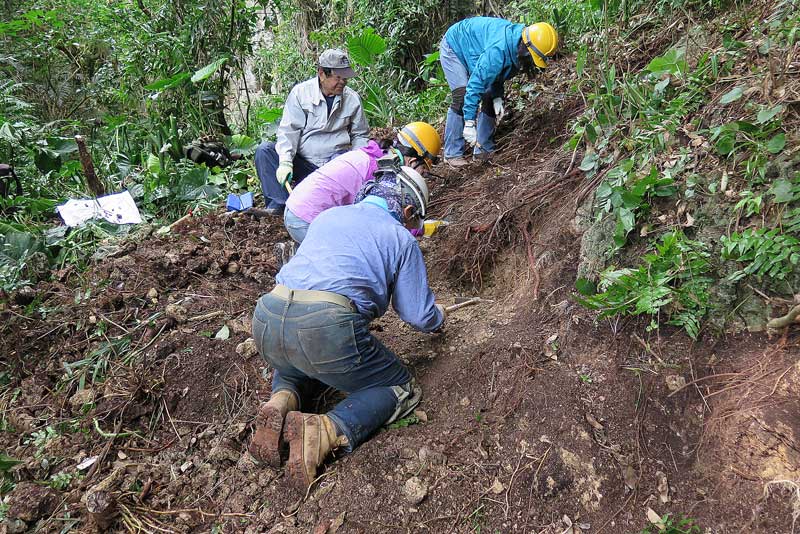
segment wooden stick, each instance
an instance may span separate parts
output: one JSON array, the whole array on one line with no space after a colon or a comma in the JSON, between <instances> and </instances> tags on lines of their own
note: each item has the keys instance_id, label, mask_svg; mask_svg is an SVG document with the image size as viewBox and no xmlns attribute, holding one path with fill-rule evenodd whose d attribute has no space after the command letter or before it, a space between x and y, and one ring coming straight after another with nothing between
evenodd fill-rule
<instances>
[{"instance_id":1,"label":"wooden stick","mask_svg":"<svg viewBox=\"0 0 800 534\"><path fill-rule=\"evenodd\" d=\"M476 297L461 303L452 305L444 308L447 313L448 313L464 307L476 304L482 301L481 297Z\"/></svg>"}]
</instances>

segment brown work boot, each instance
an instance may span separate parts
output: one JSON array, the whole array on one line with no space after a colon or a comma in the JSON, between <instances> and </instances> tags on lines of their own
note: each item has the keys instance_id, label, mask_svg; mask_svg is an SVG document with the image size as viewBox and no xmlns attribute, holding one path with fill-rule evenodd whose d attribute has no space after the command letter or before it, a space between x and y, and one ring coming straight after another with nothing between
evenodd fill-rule
<instances>
[{"instance_id":1,"label":"brown work boot","mask_svg":"<svg viewBox=\"0 0 800 534\"><path fill-rule=\"evenodd\" d=\"M256 429L248 449L252 456L257 460L274 467L280 467L280 449L284 419L288 413L298 409L298 400L293 392L286 390L281 390L272 394L271 398L260 406L256 418Z\"/></svg>"},{"instance_id":2,"label":"brown work boot","mask_svg":"<svg viewBox=\"0 0 800 534\"><path fill-rule=\"evenodd\" d=\"M457 168L465 166L469 164L470 160L462 156L459 156L451 158L445 158L445 162L450 166L454 168Z\"/></svg>"},{"instance_id":3,"label":"brown work boot","mask_svg":"<svg viewBox=\"0 0 800 534\"><path fill-rule=\"evenodd\" d=\"M337 435L336 427L330 418L326 415L306 414L299 412L290 412L286 418L286 427L285 438L289 443L289 458L287 463L288 477L292 485L302 491L306 491L316 478L318 468L332 451L340 446L348 445L347 437Z\"/></svg>"}]
</instances>

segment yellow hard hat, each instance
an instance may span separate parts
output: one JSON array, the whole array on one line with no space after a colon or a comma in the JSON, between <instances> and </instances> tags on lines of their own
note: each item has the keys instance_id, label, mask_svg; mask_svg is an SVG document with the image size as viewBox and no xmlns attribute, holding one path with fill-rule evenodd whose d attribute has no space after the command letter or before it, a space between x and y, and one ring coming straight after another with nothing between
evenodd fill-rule
<instances>
[{"instance_id":1,"label":"yellow hard hat","mask_svg":"<svg viewBox=\"0 0 800 534\"><path fill-rule=\"evenodd\" d=\"M403 146L411 148L415 151L417 155L423 158L429 168L437 162L442 143L439 135L435 128L429 124L424 122L412 122L403 127L398 133L398 140Z\"/></svg>"},{"instance_id":2,"label":"yellow hard hat","mask_svg":"<svg viewBox=\"0 0 800 534\"><path fill-rule=\"evenodd\" d=\"M548 59L554 54L558 46L559 37L556 31L550 23L543 22L539 22L525 28L522 33L522 40L531 55L535 65L540 68L546 68Z\"/></svg>"}]
</instances>

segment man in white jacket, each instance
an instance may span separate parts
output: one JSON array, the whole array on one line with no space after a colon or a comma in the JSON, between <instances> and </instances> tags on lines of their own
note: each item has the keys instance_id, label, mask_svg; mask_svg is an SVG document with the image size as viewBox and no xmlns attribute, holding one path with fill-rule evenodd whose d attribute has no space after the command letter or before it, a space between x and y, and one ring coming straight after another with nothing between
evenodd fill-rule
<instances>
[{"instance_id":1,"label":"man in white jacket","mask_svg":"<svg viewBox=\"0 0 800 534\"><path fill-rule=\"evenodd\" d=\"M286 184L297 183L338 154L367 145L369 128L359 95L346 86L348 79L356 75L344 50L330 49L323 52L319 58L317 76L294 86L286 99L276 141L262 143L256 150L255 163L268 211L277 215L282 215L288 195Z\"/></svg>"}]
</instances>

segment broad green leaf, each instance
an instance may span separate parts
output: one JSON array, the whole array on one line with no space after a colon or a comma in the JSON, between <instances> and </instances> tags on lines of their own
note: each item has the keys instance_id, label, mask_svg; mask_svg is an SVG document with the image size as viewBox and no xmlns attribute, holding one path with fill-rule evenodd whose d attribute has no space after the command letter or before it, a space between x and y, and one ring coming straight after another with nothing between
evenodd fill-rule
<instances>
[{"instance_id":1,"label":"broad green leaf","mask_svg":"<svg viewBox=\"0 0 800 534\"><path fill-rule=\"evenodd\" d=\"M18 464L22 463L22 461L13 458L9 456L5 453L0 453L0 472L4 473L9 471L9 469Z\"/></svg>"},{"instance_id":2,"label":"broad green leaf","mask_svg":"<svg viewBox=\"0 0 800 534\"><path fill-rule=\"evenodd\" d=\"M230 330L228 326L227 325L223 325L214 337L217 339L221 340L225 340L229 339L230 335Z\"/></svg>"},{"instance_id":3,"label":"broad green leaf","mask_svg":"<svg viewBox=\"0 0 800 534\"><path fill-rule=\"evenodd\" d=\"M597 166L598 154L591 152L586 154L578 168L585 172L591 171L593 169Z\"/></svg>"},{"instance_id":4,"label":"broad green leaf","mask_svg":"<svg viewBox=\"0 0 800 534\"><path fill-rule=\"evenodd\" d=\"M576 290L583 296L590 296L595 295L597 291L596 284L590 280L583 278L578 278L575 283Z\"/></svg>"},{"instance_id":5,"label":"broad green leaf","mask_svg":"<svg viewBox=\"0 0 800 534\"><path fill-rule=\"evenodd\" d=\"M786 144L785 133L778 133L770 139L767 145L768 151L773 154L777 154L783 150Z\"/></svg>"},{"instance_id":6,"label":"broad green leaf","mask_svg":"<svg viewBox=\"0 0 800 534\"><path fill-rule=\"evenodd\" d=\"M51 150L59 155L66 155L74 153L78 151L78 147L77 144L73 138L48 138L47 140L48 146Z\"/></svg>"},{"instance_id":7,"label":"broad green leaf","mask_svg":"<svg viewBox=\"0 0 800 534\"><path fill-rule=\"evenodd\" d=\"M784 106L780 104L770 108L765 107L760 110L757 115L757 124L762 124L768 122L778 115L784 110Z\"/></svg>"},{"instance_id":8,"label":"broad green leaf","mask_svg":"<svg viewBox=\"0 0 800 534\"><path fill-rule=\"evenodd\" d=\"M737 86L727 93L720 98L720 104L724 105L738 100L743 96L743 89Z\"/></svg>"},{"instance_id":9,"label":"broad green leaf","mask_svg":"<svg viewBox=\"0 0 800 534\"><path fill-rule=\"evenodd\" d=\"M735 134L731 133L724 133L716 142L715 146L719 154L724 155L730 155L734 151L735 147Z\"/></svg>"},{"instance_id":10,"label":"broad green leaf","mask_svg":"<svg viewBox=\"0 0 800 534\"><path fill-rule=\"evenodd\" d=\"M146 166L147 170L153 174L158 174L161 169L160 161L157 155L153 154L149 154L147 160Z\"/></svg>"},{"instance_id":11,"label":"broad green leaf","mask_svg":"<svg viewBox=\"0 0 800 534\"><path fill-rule=\"evenodd\" d=\"M228 59L227 57L223 57L203 67L195 72L191 77L191 82L196 84L197 83L205 80L214 74Z\"/></svg>"},{"instance_id":12,"label":"broad green leaf","mask_svg":"<svg viewBox=\"0 0 800 534\"><path fill-rule=\"evenodd\" d=\"M784 203L792 201L795 198L793 189L794 189L792 182L785 179L776 179L773 183L770 191L774 198L774 203Z\"/></svg>"},{"instance_id":13,"label":"broad green leaf","mask_svg":"<svg viewBox=\"0 0 800 534\"><path fill-rule=\"evenodd\" d=\"M5 140L11 143L17 143L18 139L13 130L13 126L8 122L4 122L0 128L0 138Z\"/></svg>"},{"instance_id":14,"label":"broad green leaf","mask_svg":"<svg viewBox=\"0 0 800 534\"><path fill-rule=\"evenodd\" d=\"M385 52L387 47L385 40L380 36L376 34L373 28L367 27L360 36L348 38L347 43L348 51L351 59L357 64L366 66L374 63L375 57Z\"/></svg>"},{"instance_id":15,"label":"broad green leaf","mask_svg":"<svg viewBox=\"0 0 800 534\"><path fill-rule=\"evenodd\" d=\"M580 78L583 74L584 69L586 64L588 50L586 45L582 45L577 53L576 62L576 75Z\"/></svg>"},{"instance_id":16,"label":"broad green leaf","mask_svg":"<svg viewBox=\"0 0 800 534\"><path fill-rule=\"evenodd\" d=\"M190 78L190 73L185 72L183 73L179 73L167 78L162 79L147 85L143 88L149 91L157 91L172 88L178 86L186 80Z\"/></svg>"},{"instance_id":17,"label":"broad green leaf","mask_svg":"<svg viewBox=\"0 0 800 534\"><path fill-rule=\"evenodd\" d=\"M683 59L685 52L683 49L672 48L665 54L650 61L650 62L645 69L652 73L659 73L668 72L671 74L675 74L686 71L687 62Z\"/></svg>"},{"instance_id":18,"label":"broad green leaf","mask_svg":"<svg viewBox=\"0 0 800 534\"><path fill-rule=\"evenodd\" d=\"M235 134L231 136L231 143L230 150L233 155L249 155L254 153L259 143L247 135L239 134Z\"/></svg>"},{"instance_id":19,"label":"broad green leaf","mask_svg":"<svg viewBox=\"0 0 800 534\"><path fill-rule=\"evenodd\" d=\"M256 113L256 117L261 121L265 123L271 123L281 118L283 112L282 108L265 108L260 110Z\"/></svg>"},{"instance_id":20,"label":"broad green leaf","mask_svg":"<svg viewBox=\"0 0 800 534\"><path fill-rule=\"evenodd\" d=\"M434 52L429 54L425 54L424 57L423 64L427 65L431 65L434 64L439 61L440 56L440 52L438 50Z\"/></svg>"}]
</instances>

